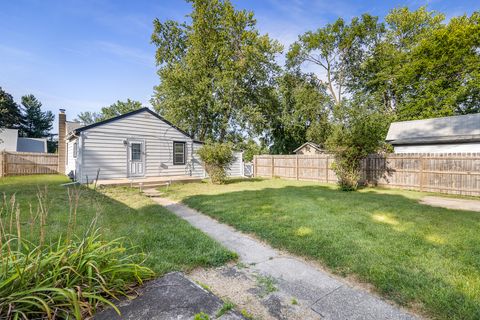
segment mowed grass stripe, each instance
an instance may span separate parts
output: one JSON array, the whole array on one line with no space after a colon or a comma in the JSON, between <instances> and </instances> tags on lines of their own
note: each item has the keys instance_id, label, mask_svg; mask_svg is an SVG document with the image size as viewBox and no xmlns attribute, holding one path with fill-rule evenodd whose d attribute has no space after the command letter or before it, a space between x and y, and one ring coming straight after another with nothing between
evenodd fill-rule
<instances>
[{"instance_id":1,"label":"mowed grass stripe","mask_svg":"<svg viewBox=\"0 0 480 320\"><path fill-rule=\"evenodd\" d=\"M440 319L480 319L480 213L437 208L419 204L418 199L427 194L411 191L369 188L351 193L338 191L333 185L275 179L264 180L234 181L228 185L216 186L205 183L174 185L168 190L169 196L182 200L186 204L203 212L242 231L254 234L278 248L285 249L293 253L315 259L336 273L345 276L353 276L361 281L373 284L384 296L397 302L421 311L432 317Z\"/></svg>"},{"instance_id":2,"label":"mowed grass stripe","mask_svg":"<svg viewBox=\"0 0 480 320\"><path fill-rule=\"evenodd\" d=\"M78 209L76 234L81 235L86 231L94 217L98 216L97 226L103 238L107 240L123 237L128 247L133 247L133 250L143 251L147 256L145 264L159 275L175 270L187 271L197 267L219 266L231 260L237 256L200 231L143 195L139 193L138 189L122 188L106 188L95 191L90 189L83 189ZM48 240L55 241L66 233L68 222L68 202L67 189L60 184L70 182L66 177L55 175L40 175L36 176L8 177L0 179L0 194L16 194L16 202L20 204L22 219L26 225L30 218L29 203L36 207L36 193L39 187L47 186L50 205L49 214L47 221L49 233ZM39 236L37 227L32 234L25 232L25 238L33 239Z\"/></svg>"}]
</instances>

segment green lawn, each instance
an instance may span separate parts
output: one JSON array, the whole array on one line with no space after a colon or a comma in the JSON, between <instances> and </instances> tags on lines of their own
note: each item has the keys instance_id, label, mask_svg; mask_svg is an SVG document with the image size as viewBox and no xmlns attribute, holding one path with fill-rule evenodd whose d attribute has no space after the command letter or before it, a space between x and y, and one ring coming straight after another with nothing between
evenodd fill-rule
<instances>
[{"instance_id":1,"label":"green lawn","mask_svg":"<svg viewBox=\"0 0 480 320\"><path fill-rule=\"evenodd\" d=\"M77 234L83 233L88 227L94 217L98 215L97 227L101 228L101 235L107 239L124 237L130 247L134 246L136 250L141 250L147 254L146 265L159 274L175 270L188 270L200 266L218 266L236 257L235 255L207 236L140 193L136 190L127 188L109 188L96 191L84 188L80 200L77 221ZM65 234L68 222L68 202L67 189L59 185L68 181L66 177L52 175L40 176L10 177L0 179L0 194L5 193L8 197L15 192L17 203L20 203L23 226L23 231L30 239L39 237L37 227L31 235L28 223L30 216L29 203L31 203L35 211L37 206L36 197L37 188L47 186L50 208L47 223L48 237L53 241Z\"/></svg>"},{"instance_id":2,"label":"green lawn","mask_svg":"<svg viewBox=\"0 0 480 320\"><path fill-rule=\"evenodd\" d=\"M422 312L433 318L446 319L480 319L480 213L436 208L419 204L417 200L426 194L416 192L382 189L364 189L357 192L340 192L332 185L275 179L260 181L236 181L220 186L214 186L204 182L171 186L167 192L170 197L180 199L185 203L219 220L265 240L275 247L285 249L293 253L315 259L337 274L352 276L361 281L373 284L383 295L401 304Z\"/></svg>"}]
</instances>

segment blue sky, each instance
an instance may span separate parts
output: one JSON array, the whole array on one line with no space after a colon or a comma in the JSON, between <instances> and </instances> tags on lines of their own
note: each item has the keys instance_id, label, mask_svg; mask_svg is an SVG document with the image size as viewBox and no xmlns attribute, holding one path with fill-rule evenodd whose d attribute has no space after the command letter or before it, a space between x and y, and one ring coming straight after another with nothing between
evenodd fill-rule
<instances>
[{"instance_id":1,"label":"blue sky","mask_svg":"<svg viewBox=\"0 0 480 320\"><path fill-rule=\"evenodd\" d=\"M3 1L0 13L0 85L18 101L23 94L32 93L40 99L46 109L51 110L56 114L59 108L66 108L69 119L73 119L80 111L96 111L119 100L134 99L148 105L154 87L159 81L154 60L155 47L150 42L153 19L157 17L161 20L172 19L183 21L190 10L190 5L182 0L141 0L137 1L117 0L14 0ZM254 10L260 31L278 40L287 47L303 32L320 27L340 17L347 19L366 12L383 17L392 7L407 6L413 9L423 5L446 14L447 18L480 10L480 2L463 0L449 1L431 1L315 0L311 1L295 0L234 0L236 7Z\"/></svg>"}]
</instances>

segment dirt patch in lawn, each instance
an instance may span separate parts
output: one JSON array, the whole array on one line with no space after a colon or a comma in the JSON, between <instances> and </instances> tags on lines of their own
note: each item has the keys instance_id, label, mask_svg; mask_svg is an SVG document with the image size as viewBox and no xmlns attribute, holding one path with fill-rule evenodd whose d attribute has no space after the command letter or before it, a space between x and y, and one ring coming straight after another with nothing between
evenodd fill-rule
<instances>
[{"instance_id":1,"label":"dirt patch in lawn","mask_svg":"<svg viewBox=\"0 0 480 320\"><path fill-rule=\"evenodd\" d=\"M280 290L277 287L274 279L263 276L252 270L250 265L238 264L232 264L221 267L208 269L196 269L188 275L202 286L221 298L225 301L230 301L234 303L238 311L248 318L269 320L272 319L320 319L320 315L310 309L310 306L304 304L295 297L289 296Z\"/></svg>"},{"instance_id":2,"label":"dirt patch in lawn","mask_svg":"<svg viewBox=\"0 0 480 320\"><path fill-rule=\"evenodd\" d=\"M459 199L455 198L449 198L432 196L423 197L420 201L420 203L436 207L441 207L449 209L475 211L480 212L480 200Z\"/></svg>"}]
</instances>

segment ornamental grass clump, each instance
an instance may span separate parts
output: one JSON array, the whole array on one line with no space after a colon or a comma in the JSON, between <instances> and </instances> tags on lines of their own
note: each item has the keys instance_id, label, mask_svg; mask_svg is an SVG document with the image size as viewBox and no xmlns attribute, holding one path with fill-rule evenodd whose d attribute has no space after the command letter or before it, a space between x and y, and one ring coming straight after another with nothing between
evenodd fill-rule
<instances>
[{"instance_id":1,"label":"ornamental grass clump","mask_svg":"<svg viewBox=\"0 0 480 320\"><path fill-rule=\"evenodd\" d=\"M112 306L119 314L119 311L111 301L130 294L135 286L152 277L153 273L149 268L142 266L144 256L138 253L131 253L123 244L122 239L107 241L102 240L99 229L95 228L95 218L83 236L79 237L74 234L77 208L82 188L77 187L68 189L70 209L68 210L69 220L65 236L57 241L51 243L46 240L49 203L46 189L39 189L37 196L38 203L35 210L30 204L30 219L23 222L19 205L15 200L15 195L8 197L4 193L2 206L0 210L0 319L80 319L91 317L100 306ZM35 241L29 241L22 237L26 230L30 230L30 236L34 235Z\"/></svg>"}]
</instances>

